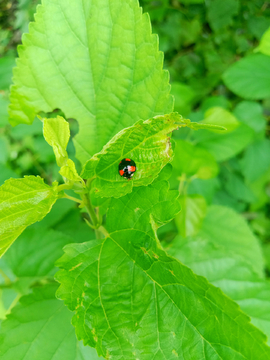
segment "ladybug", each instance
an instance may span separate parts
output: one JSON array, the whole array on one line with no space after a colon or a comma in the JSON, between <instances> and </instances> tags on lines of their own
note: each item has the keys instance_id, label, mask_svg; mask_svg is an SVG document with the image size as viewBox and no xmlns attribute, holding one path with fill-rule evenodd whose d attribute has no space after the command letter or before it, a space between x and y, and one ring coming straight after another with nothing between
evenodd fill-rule
<instances>
[{"instance_id":1,"label":"ladybug","mask_svg":"<svg viewBox=\"0 0 270 360\"><path fill-rule=\"evenodd\" d=\"M130 159L126 158L125 158L121 160L119 164L119 172L120 176L127 178L129 180L131 179L134 174L136 170L136 165L134 161Z\"/></svg>"}]
</instances>

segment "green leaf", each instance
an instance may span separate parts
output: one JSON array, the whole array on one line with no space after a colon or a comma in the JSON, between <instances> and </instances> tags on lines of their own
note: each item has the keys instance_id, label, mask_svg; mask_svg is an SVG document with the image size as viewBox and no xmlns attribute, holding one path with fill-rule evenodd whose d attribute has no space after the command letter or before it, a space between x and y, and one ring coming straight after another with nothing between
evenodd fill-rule
<instances>
[{"instance_id":1,"label":"green leaf","mask_svg":"<svg viewBox=\"0 0 270 360\"><path fill-rule=\"evenodd\" d=\"M16 140L20 140L26 137L30 137L28 136L35 137L33 136L42 134L43 128L43 123L37 118L35 118L35 119L31 126L29 126L25 124L20 124L15 127L11 129L11 137L15 139ZM47 145L45 141L44 140L43 136L42 136L44 143ZM46 147L50 148L49 146Z\"/></svg>"},{"instance_id":2,"label":"green leaf","mask_svg":"<svg viewBox=\"0 0 270 360\"><path fill-rule=\"evenodd\" d=\"M19 56L18 65L14 72L14 85L11 91L10 118L13 125L20 123L31 123L39 111L50 112L57 108L62 110L66 118L78 119L79 125L79 132L75 139L77 157L83 163L100 150L116 133L142 119L147 119L159 114L172 112L173 100L169 93L170 89L168 72L163 71L163 54L158 51L158 39L156 35L152 35L150 22L148 14L143 14L137 0L102 0L84 1L71 0L68 7L65 0L44 1L37 11L35 22L30 24L29 33L23 36L23 45L19 47ZM55 31L56 24L60 31Z\"/></svg>"},{"instance_id":3,"label":"green leaf","mask_svg":"<svg viewBox=\"0 0 270 360\"><path fill-rule=\"evenodd\" d=\"M110 232L118 230L130 229L134 228L148 233L154 235L158 227L163 225L172 220L181 208L178 200L179 192L169 190L169 183L161 178L166 174L161 174L157 180L147 187L143 187L135 188L132 193L120 198L111 200L110 206L107 214L106 229Z\"/></svg>"},{"instance_id":4,"label":"green leaf","mask_svg":"<svg viewBox=\"0 0 270 360\"><path fill-rule=\"evenodd\" d=\"M200 110L204 112L211 108L217 108L215 107L227 109L230 108L230 103L228 99L226 97L222 96L211 96L209 97L208 97L204 100L203 101L200 107Z\"/></svg>"},{"instance_id":5,"label":"green leaf","mask_svg":"<svg viewBox=\"0 0 270 360\"><path fill-rule=\"evenodd\" d=\"M145 186L153 182L163 167L171 160L172 152L170 141L170 133L181 125L176 124L174 120L181 120L179 115L171 114L170 115L160 116L144 121L141 120L131 127L123 130L118 134L105 146L101 152L93 156L84 166L81 177L85 179L94 179L93 188L97 196L104 197L120 197L132 191L132 187ZM118 170L118 165L123 158L129 158L135 161L137 169L133 177L130 181L120 176Z\"/></svg>"},{"instance_id":6,"label":"green leaf","mask_svg":"<svg viewBox=\"0 0 270 360\"><path fill-rule=\"evenodd\" d=\"M229 133L225 133L203 132L198 132L192 135L199 146L204 148L214 156L217 161L224 161L234 156L243 150L253 139L254 135L254 131L244 124L242 124L235 130Z\"/></svg>"},{"instance_id":7,"label":"green leaf","mask_svg":"<svg viewBox=\"0 0 270 360\"><path fill-rule=\"evenodd\" d=\"M66 215L55 227L55 230L59 231L69 237L72 237L73 241L74 242L78 242L87 241L92 239L96 239L95 234L86 223L79 212L78 209L74 209Z\"/></svg>"},{"instance_id":8,"label":"green leaf","mask_svg":"<svg viewBox=\"0 0 270 360\"><path fill-rule=\"evenodd\" d=\"M243 101L239 103L238 103L236 107L234 109L234 113L237 118L238 119L242 122L249 126L251 128L256 132L260 132L264 130L266 125L266 120L264 116L263 115L263 107L257 102L247 101Z\"/></svg>"},{"instance_id":9,"label":"green leaf","mask_svg":"<svg viewBox=\"0 0 270 360\"><path fill-rule=\"evenodd\" d=\"M41 226L31 227L23 232L5 255L4 258L14 273L18 277L35 277L52 276L55 272L56 269L54 265L56 260L62 255L62 247L74 241L72 238L60 232L50 229L45 229Z\"/></svg>"},{"instance_id":10,"label":"green leaf","mask_svg":"<svg viewBox=\"0 0 270 360\"><path fill-rule=\"evenodd\" d=\"M246 262L243 258L228 249L226 245L223 246L217 242L213 243L210 238L204 238L196 236L184 239L176 238L172 246L169 250L170 253L192 269L195 273L206 277L214 285L221 288L224 293L236 301L244 312L250 316L252 323L264 332L268 337L268 344L270 344L270 286L269 282L261 279Z\"/></svg>"},{"instance_id":11,"label":"green leaf","mask_svg":"<svg viewBox=\"0 0 270 360\"><path fill-rule=\"evenodd\" d=\"M49 211L57 199L57 194L53 188L45 184L41 177L27 176L22 179L8 179L0 188L0 233L1 237L0 244L0 255L2 256L5 252L22 232L24 231L26 227L38 221L42 220Z\"/></svg>"},{"instance_id":12,"label":"green leaf","mask_svg":"<svg viewBox=\"0 0 270 360\"><path fill-rule=\"evenodd\" d=\"M2 164L0 164L0 185L2 185L5 181L6 180L10 178L10 177L14 178L18 177L16 173L12 170L10 169L6 166Z\"/></svg>"},{"instance_id":13,"label":"green leaf","mask_svg":"<svg viewBox=\"0 0 270 360\"><path fill-rule=\"evenodd\" d=\"M145 360L174 358L197 359L212 359L217 358L230 360L234 358L263 359L267 360L270 355L270 350L265 344L265 338L256 328L249 324L249 320L230 299L223 295L220 290L212 286L203 277L198 277L188 268L162 251L154 238L139 230L121 230L113 233L105 239L77 245L70 245L65 248L65 254L57 264L63 269L56 275L61 284L57 294L75 314L72 320L78 339L83 339L84 343L96 348L99 355L113 359L137 359L143 356Z\"/></svg>"},{"instance_id":14,"label":"green leaf","mask_svg":"<svg viewBox=\"0 0 270 360\"><path fill-rule=\"evenodd\" d=\"M12 359L21 360L97 360L99 359L95 351L89 347L85 347L77 341L74 329L71 324L72 313L65 307L63 303L55 298L56 285L49 285L39 288L35 288L32 294L24 296L20 299L20 303L13 308L11 313L2 324L0 335L0 352L1 360L8 360Z\"/></svg>"},{"instance_id":15,"label":"green leaf","mask_svg":"<svg viewBox=\"0 0 270 360\"><path fill-rule=\"evenodd\" d=\"M189 86L179 82L172 82L171 94L174 96L175 102L174 106L174 110L180 113L184 116L188 116L191 110L191 108L194 102L195 96L193 89Z\"/></svg>"},{"instance_id":16,"label":"green leaf","mask_svg":"<svg viewBox=\"0 0 270 360\"><path fill-rule=\"evenodd\" d=\"M8 103L9 103L7 99L0 93L0 128L5 126L8 125Z\"/></svg>"},{"instance_id":17,"label":"green leaf","mask_svg":"<svg viewBox=\"0 0 270 360\"><path fill-rule=\"evenodd\" d=\"M223 130L226 130L226 133L231 132L239 127L239 122L232 113L225 109L217 106L218 107L213 107L207 110L204 115L204 119L198 124L203 124L216 125L214 126L221 125L223 128ZM215 128L212 129L215 130Z\"/></svg>"},{"instance_id":18,"label":"green leaf","mask_svg":"<svg viewBox=\"0 0 270 360\"><path fill-rule=\"evenodd\" d=\"M250 145L245 151L243 156L241 160L241 165L242 171L248 181L251 182L256 180L266 172L270 167L270 140L266 139L262 139L255 142Z\"/></svg>"},{"instance_id":19,"label":"green leaf","mask_svg":"<svg viewBox=\"0 0 270 360\"><path fill-rule=\"evenodd\" d=\"M69 124L62 116L57 116L57 118L48 118L42 119L43 123L43 134L45 139L50 146L52 146L56 159L56 161L59 167L64 166L68 158L68 153L67 155L66 148L69 142L70 134Z\"/></svg>"},{"instance_id":20,"label":"green leaf","mask_svg":"<svg viewBox=\"0 0 270 360\"><path fill-rule=\"evenodd\" d=\"M239 10L239 0L225 0L227 1L219 0L208 0L206 1L207 9L207 15L211 28L215 31L221 30L222 29L233 23L233 16L237 15Z\"/></svg>"},{"instance_id":21,"label":"green leaf","mask_svg":"<svg viewBox=\"0 0 270 360\"><path fill-rule=\"evenodd\" d=\"M263 35L260 41L260 43L257 49L263 54L270 56L270 28L268 28L268 29Z\"/></svg>"},{"instance_id":22,"label":"green leaf","mask_svg":"<svg viewBox=\"0 0 270 360\"><path fill-rule=\"evenodd\" d=\"M243 357L254 359L260 356L267 359L270 350L264 345L265 337L248 323L248 319L235 305L230 299L225 297L220 291L207 283L204 278L198 277L182 264L167 255L160 247L155 235L157 227L169 221L179 210L176 191L168 191L168 185L166 181L168 167L166 167L157 180L147 187L136 188L132 193L118 199L113 199L108 213L106 226L111 234L105 239L92 241L81 244L72 244L65 247L65 254L56 264L63 269L56 274L56 278L61 284L57 294L75 314L72 321L79 339L83 339L84 343L96 348L99 355L113 359L139 359L144 352L144 360L173 358L198 359L211 359L215 356L229 360L238 352ZM250 354L250 341L252 341L252 354ZM190 303L194 311L190 312ZM228 327L231 331L228 338ZM241 342L237 341L240 336Z\"/></svg>"},{"instance_id":23,"label":"green leaf","mask_svg":"<svg viewBox=\"0 0 270 360\"><path fill-rule=\"evenodd\" d=\"M44 137L48 144L52 146L56 159L57 164L61 168L59 172L65 179L73 181L81 182L83 181L79 176L76 169L74 162L70 159L68 159L68 155L66 150L70 137L70 131L69 124L62 116L57 116L57 118L48 118L42 119L43 123L43 133Z\"/></svg>"},{"instance_id":24,"label":"green leaf","mask_svg":"<svg viewBox=\"0 0 270 360\"><path fill-rule=\"evenodd\" d=\"M8 150L9 145L7 140L6 137L0 135L0 164L5 164L7 162L9 153L9 148Z\"/></svg>"},{"instance_id":25,"label":"green leaf","mask_svg":"<svg viewBox=\"0 0 270 360\"><path fill-rule=\"evenodd\" d=\"M62 166L59 172L63 177L69 180L74 181L81 182L83 181L81 177L78 174L76 169L75 164L71 159L67 159L66 162L66 164Z\"/></svg>"},{"instance_id":26,"label":"green leaf","mask_svg":"<svg viewBox=\"0 0 270 360\"><path fill-rule=\"evenodd\" d=\"M8 90L11 84L12 73L12 69L15 65L15 58L12 56L6 56L0 58L0 90Z\"/></svg>"},{"instance_id":27,"label":"green leaf","mask_svg":"<svg viewBox=\"0 0 270 360\"><path fill-rule=\"evenodd\" d=\"M246 99L264 99L270 97L270 75L269 71L270 65L270 56L262 54L253 54L234 63L223 75L223 80L228 88L237 95Z\"/></svg>"},{"instance_id":28,"label":"green leaf","mask_svg":"<svg viewBox=\"0 0 270 360\"><path fill-rule=\"evenodd\" d=\"M185 4L200 4L204 3L204 0L183 0L181 1Z\"/></svg>"},{"instance_id":29,"label":"green leaf","mask_svg":"<svg viewBox=\"0 0 270 360\"><path fill-rule=\"evenodd\" d=\"M265 205L269 203L269 196L267 193L267 187L269 183L270 173L270 169L267 169L269 170L262 175L256 180L248 184L249 187L255 195L257 199L256 203L251 204L251 209L252 211L256 211L261 208Z\"/></svg>"},{"instance_id":30,"label":"green leaf","mask_svg":"<svg viewBox=\"0 0 270 360\"><path fill-rule=\"evenodd\" d=\"M177 216L175 220L176 225L178 229L180 235L184 237L189 236L195 235L199 230L201 226L203 220L206 214L207 209L207 205L205 200L203 196L194 195L192 196L181 196L180 201L181 206L182 210Z\"/></svg>"},{"instance_id":31,"label":"green leaf","mask_svg":"<svg viewBox=\"0 0 270 360\"><path fill-rule=\"evenodd\" d=\"M175 154L172 163L173 168L173 172L175 176L180 176L184 174L189 177L193 176L194 177L202 179L207 179L212 178L216 176L218 172L218 166L215 159L213 155L203 148L191 144L186 141L178 139L175 139L175 147L174 152Z\"/></svg>"},{"instance_id":32,"label":"green leaf","mask_svg":"<svg viewBox=\"0 0 270 360\"><path fill-rule=\"evenodd\" d=\"M192 122L188 119L183 119L178 113L172 113L167 115L154 117L145 121L141 120L131 127L123 130L114 137L103 149L100 153L94 155L84 166L81 175L82 179L94 179L93 188L96 196L105 197L120 197L132 191L132 187L145 186L153 182L163 167L171 160L172 152L169 133L181 127L189 127L192 129L202 128L207 129L217 128L215 125L202 124L202 125ZM123 158L129 158L135 161L136 165L136 171L131 182L120 176L118 172L118 165Z\"/></svg>"},{"instance_id":33,"label":"green leaf","mask_svg":"<svg viewBox=\"0 0 270 360\"><path fill-rule=\"evenodd\" d=\"M67 199L61 198L59 198L52 208L51 210L42 221L37 224L33 225L33 227L41 227L45 229L50 228L54 228L60 222L67 217L70 212L74 209L76 208L76 207L75 203Z\"/></svg>"},{"instance_id":34,"label":"green leaf","mask_svg":"<svg viewBox=\"0 0 270 360\"><path fill-rule=\"evenodd\" d=\"M188 123L186 119L187 125L185 125L194 130L205 130L218 131L218 132L226 130L228 130L224 127L219 125L211 124L205 124L202 122L198 123L194 122L190 122Z\"/></svg>"},{"instance_id":35,"label":"green leaf","mask_svg":"<svg viewBox=\"0 0 270 360\"><path fill-rule=\"evenodd\" d=\"M253 193L246 184L241 176L240 177L237 173L231 172L228 170L224 169L223 174L222 174L224 178L223 180L224 184L223 186L230 195L235 199L251 203L255 201L257 199L256 198Z\"/></svg>"},{"instance_id":36,"label":"green leaf","mask_svg":"<svg viewBox=\"0 0 270 360\"><path fill-rule=\"evenodd\" d=\"M189 185L187 190L187 194L190 195L202 195L206 200L208 204L211 204L213 200L214 195L216 192L220 187L220 183L219 178L214 178L205 180L199 179L194 179Z\"/></svg>"},{"instance_id":37,"label":"green leaf","mask_svg":"<svg viewBox=\"0 0 270 360\"><path fill-rule=\"evenodd\" d=\"M264 263L261 248L257 238L254 235L243 218L231 209L221 206L213 205L208 208L206 216L202 223L198 236L209 238L214 244L216 243L225 247L234 254L237 254L253 267L260 277L262 277L264 273Z\"/></svg>"}]
</instances>

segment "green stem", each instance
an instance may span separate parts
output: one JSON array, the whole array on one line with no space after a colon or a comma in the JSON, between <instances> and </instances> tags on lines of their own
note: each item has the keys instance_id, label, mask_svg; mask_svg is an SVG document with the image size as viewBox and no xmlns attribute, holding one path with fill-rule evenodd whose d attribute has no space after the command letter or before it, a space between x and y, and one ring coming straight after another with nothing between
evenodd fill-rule
<instances>
[{"instance_id":1,"label":"green stem","mask_svg":"<svg viewBox=\"0 0 270 360\"><path fill-rule=\"evenodd\" d=\"M103 234L99 231L99 227L98 229L95 229L95 235L97 240L101 240L103 238L102 235Z\"/></svg>"},{"instance_id":2,"label":"green stem","mask_svg":"<svg viewBox=\"0 0 270 360\"><path fill-rule=\"evenodd\" d=\"M63 190L71 190L73 186L73 184L62 184L57 187L57 191L59 192Z\"/></svg>"},{"instance_id":3,"label":"green stem","mask_svg":"<svg viewBox=\"0 0 270 360\"><path fill-rule=\"evenodd\" d=\"M99 224L98 219L95 212L94 208L93 208L89 198L88 193L84 193L82 196L82 199L84 204L86 208L90 218L95 229L96 228L97 228Z\"/></svg>"},{"instance_id":4,"label":"green stem","mask_svg":"<svg viewBox=\"0 0 270 360\"><path fill-rule=\"evenodd\" d=\"M67 198L67 199L71 200L80 204L82 204L82 200L76 198L68 195L65 193L63 197L63 198Z\"/></svg>"},{"instance_id":5,"label":"green stem","mask_svg":"<svg viewBox=\"0 0 270 360\"><path fill-rule=\"evenodd\" d=\"M84 204L86 208L93 225L93 227L95 230L96 239L102 239L102 235L106 237L110 235L109 234L106 229L102 226L99 224L101 223L90 201L89 195L92 181L93 181L93 177L92 179L88 179L86 185L87 190L88 191L83 194L82 195L82 199ZM91 227L92 227L89 223L87 224Z\"/></svg>"},{"instance_id":6,"label":"green stem","mask_svg":"<svg viewBox=\"0 0 270 360\"><path fill-rule=\"evenodd\" d=\"M180 179L179 188L178 188L180 196L182 194L184 187L186 179L186 174L182 174L182 176L178 179Z\"/></svg>"},{"instance_id":7,"label":"green stem","mask_svg":"<svg viewBox=\"0 0 270 360\"><path fill-rule=\"evenodd\" d=\"M0 270L0 274L3 276L5 283L6 286L4 287L7 287L11 285L12 285L12 281L10 279L1 268Z\"/></svg>"},{"instance_id":8,"label":"green stem","mask_svg":"<svg viewBox=\"0 0 270 360\"><path fill-rule=\"evenodd\" d=\"M97 229L106 237L110 236L109 235L108 231L106 229L104 226L101 226Z\"/></svg>"}]
</instances>

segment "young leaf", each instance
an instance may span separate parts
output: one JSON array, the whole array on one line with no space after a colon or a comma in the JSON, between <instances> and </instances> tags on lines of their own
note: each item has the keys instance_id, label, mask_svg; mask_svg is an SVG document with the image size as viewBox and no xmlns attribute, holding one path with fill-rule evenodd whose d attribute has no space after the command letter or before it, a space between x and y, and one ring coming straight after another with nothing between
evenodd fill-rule
<instances>
[{"instance_id":1,"label":"young leaf","mask_svg":"<svg viewBox=\"0 0 270 360\"><path fill-rule=\"evenodd\" d=\"M89 347L85 347L77 341L74 329L71 324L72 313L63 305L63 303L55 298L56 285L52 284L39 288L35 288L32 294L25 296L20 299L20 303L13 308L11 313L2 324L0 335L0 354L1 360L8 360L12 359L21 360L96 360L100 359L94 350Z\"/></svg>"},{"instance_id":2,"label":"young leaf","mask_svg":"<svg viewBox=\"0 0 270 360\"><path fill-rule=\"evenodd\" d=\"M68 144L70 136L70 131L69 124L62 116L57 116L57 118L47 118L43 119L43 133L44 137L48 144L52 146L56 159L58 166L61 167L59 173L66 179L73 181L81 182L82 180L79 176L76 169L74 162L69 158L67 153L66 148Z\"/></svg>"},{"instance_id":3,"label":"young leaf","mask_svg":"<svg viewBox=\"0 0 270 360\"><path fill-rule=\"evenodd\" d=\"M254 54L240 60L232 65L223 75L223 80L228 88L237 95L246 99L264 99L270 97L270 75L269 71L270 65L270 56L262 54Z\"/></svg>"},{"instance_id":4,"label":"young leaf","mask_svg":"<svg viewBox=\"0 0 270 360\"><path fill-rule=\"evenodd\" d=\"M92 155L100 151L109 140L122 129L130 126L140 119L147 119L156 115L172 112L173 99L169 94L170 89L168 72L163 71L163 54L158 51L158 37L151 34L151 27L148 14L143 14L137 0L102 0L84 1L70 0L68 7L65 0L44 1L38 8L34 23L30 23L29 32L23 38L23 45L19 47L19 58L17 67L14 71L14 85L11 91L10 119L13 125L23 122L30 124L33 120L35 115L41 111L50 112L57 108L61 109L67 118L74 118L78 120L80 130L75 139L76 154L82 163L86 162ZM60 31L55 31L55 23Z\"/></svg>"},{"instance_id":5,"label":"young leaf","mask_svg":"<svg viewBox=\"0 0 270 360\"><path fill-rule=\"evenodd\" d=\"M78 174L74 163L71 159L67 159L65 165L62 166L59 172L63 177L67 179L76 182L74 181L81 182L82 180L82 179Z\"/></svg>"},{"instance_id":6,"label":"young leaf","mask_svg":"<svg viewBox=\"0 0 270 360\"><path fill-rule=\"evenodd\" d=\"M176 118L176 121L183 126L186 126L194 130L204 130L202 129L215 131L222 132L228 129L222 125L224 124L225 125L227 124L221 120L220 124L215 124L219 121L217 119L216 123L214 119L212 119L211 123L210 121L208 122L204 120L198 123L196 122L192 122L188 119L183 119L182 117L177 119L177 113L173 113L173 114Z\"/></svg>"},{"instance_id":7,"label":"young leaf","mask_svg":"<svg viewBox=\"0 0 270 360\"><path fill-rule=\"evenodd\" d=\"M28 226L38 221L42 220L49 211L57 199L57 193L54 188L46 185L41 177L27 176L22 179L8 179L0 188L0 256L2 256L15 240L23 231Z\"/></svg>"},{"instance_id":8,"label":"young leaf","mask_svg":"<svg viewBox=\"0 0 270 360\"><path fill-rule=\"evenodd\" d=\"M43 134L45 139L50 146L52 146L56 159L56 161L59 167L63 166L66 162L68 158L68 155L66 151L67 146L69 141L70 135L69 123L61 116L57 116L57 118L47 118L43 119Z\"/></svg>"},{"instance_id":9,"label":"young leaf","mask_svg":"<svg viewBox=\"0 0 270 360\"><path fill-rule=\"evenodd\" d=\"M265 344L265 336L249 323L249 318L241 312L234 302L228 298L218 289L209 284L205 278L198 277L189 269L160 249L156 240L143 231L130 229L113 232L106 239L79 244L70 245L65 248L65 254L57 264L63 269L56 275L61 284L57 294L75 314L72 320L78 339L83 339L85 344L95 347L99 355L112 359L139 359L143 357L145 360L177 358L190 360L197 359L209 360L218 359L231 360L232 358L269 359L270 349Z\"/></svg>"},{"instance_id":10,"label":"young leaf","mask_svg":"<svg viewBox=\"0 0 270 360\"><path fill-rule=\"evenodd\" d=\"M176 118L173 113L169 115L159 116L145 121L141 120L131 127L123 130L119 133L105 146L101 152L93 156L84 166L82 172L81 177L87 179L94 179L93 187L97 196L104 197L120 197L132 191L132 187L145 186L153 182L163 167L171 160L172 152L169 134L180 126L175 123ZM134 160L137 169L131 181L120 176L118 170L118 165L123 158L128 158Z\"/></svg>"},{"instance_id":11,"label":"young leaf","mask_svg":"<svg viewBox=\"0 0 270 360\"><path fill-rule=\"evenodd\" d=\"M96 196L105 197L120 197L132 191L132 187L145 186L153 182L163 167L171 160L172 152L170 141L170 133L174 130L180 127L189 127L193 129L199 128L208 129L212 129L213 125L193 123L187 119L182 119L181 115L176 113L172 113L167 115L155 117L144 121L142 119L132 126L119 132L102 150L101 152L95 155L84 165L81 176L83 178L94 180L93 186ZM136 162L136 171L131 182L120 176L118 170L118 165L123 158L129 158ZM217 126L218 130L223 128Z\"/></svg>"}]
</instances>

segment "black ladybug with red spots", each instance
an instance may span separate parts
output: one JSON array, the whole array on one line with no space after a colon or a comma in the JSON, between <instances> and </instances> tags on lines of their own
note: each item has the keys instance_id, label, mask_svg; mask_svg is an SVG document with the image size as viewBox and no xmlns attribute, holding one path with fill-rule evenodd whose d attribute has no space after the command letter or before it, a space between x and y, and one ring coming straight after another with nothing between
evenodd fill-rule
<instances>
[{"instance_id":1,"label":"black ladybug with red spots","mask_svg":"<svg viewBox=\"0 0 270 360\"><path fill-rule=\"evenodd\" d=\"M134 161L130 159L126 158L125 158L121 160L119 164L119 172L120 176L127 178L129 180L132 178L136 170L136 165Z\"/></svg>"}]
</instances>

